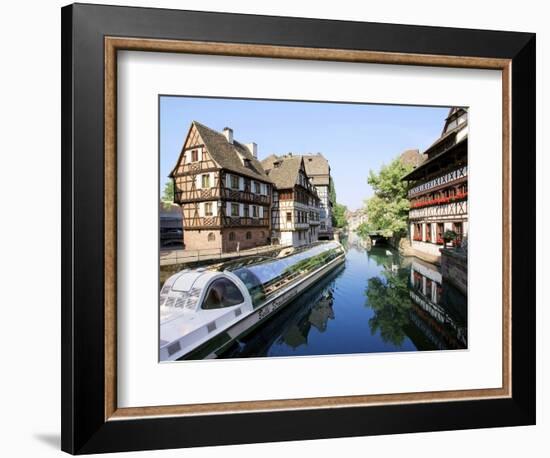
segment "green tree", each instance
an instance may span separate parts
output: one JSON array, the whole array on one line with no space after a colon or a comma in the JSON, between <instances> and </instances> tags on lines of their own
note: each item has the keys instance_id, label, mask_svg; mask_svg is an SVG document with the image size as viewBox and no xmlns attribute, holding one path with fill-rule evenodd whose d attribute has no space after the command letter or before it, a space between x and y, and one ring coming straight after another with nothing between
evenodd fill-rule
<instances>
[{"instance_id":1,"label":"green tree","mask_svg":"<svg viewBox=\"0 0 550 458\"><path fill-rule=\"evenodd\" d=\"M369 236L369 228L368 223L364 222L366 223L361 223L357 228L355 232L361 237L365 238Z\"/></svg>"},{"instance_id":2,"label":"green tree","mask_svg":"<svg viewBox=\"0 0 550 458\"><path fill-rule=\"evenodd\" d=\"M162 196L161 195L161 200L163 204L165 207L169 207L173 202L174 204L174 185L172 180L170 180L165 183Z\"/></svg>"},{"instance_id":3,"label":"green tree","mask_svg":"<svg viewBox=\"0 0 550 458\"><path fill-rule=\"evenodd\" d=\"M336 204L336 194L334 182L331 177L330 179L329 186L329 197L330 201L334 204Z\"/></svg>"},{"instance_id":4,"label":"green tree","mask_svg":"<svg viewBox=\"0 0 550 458\"><path fill-rule=\"evenodd\" d=\"M347 225L347 221L345 215L347 211L347 207L345 205L337 203L336 192L334 182L331 177L329 184L329 197L330 201L333 205L331 216L332 226L336 228L342 228Z\"/></svg>"},{"instance_id":5,"label":"green tree","mask_svg":"<svg viewBox=\"0 0 550 458\"><path fill-rule=\"evenodd\" d=\"M380 231L381 235L388 237L395 236L399 237L404 236L407 230L407 222L409 207L409 202L407 198L407 184L400 179L413 169L413 165L404 165L398 157L389 164L382 167L379 173L375 173L371 170L367 181L372 187L374 191L374 196L365 201L366 209L369 220L363 231Z\"/></svg>"},{"instance_id":6,"label":"green tree","mask_svg":"<svg viewBox=\"0 0 550 458\"><path fill-rule=\"evenodd\" d=\"M346 226L347 224L346 216L345 215L347 211L347 207L342 204L335 203L333 207L332 214L332 221L333 227L342 228Z\"/></svg>"}]
</instances>

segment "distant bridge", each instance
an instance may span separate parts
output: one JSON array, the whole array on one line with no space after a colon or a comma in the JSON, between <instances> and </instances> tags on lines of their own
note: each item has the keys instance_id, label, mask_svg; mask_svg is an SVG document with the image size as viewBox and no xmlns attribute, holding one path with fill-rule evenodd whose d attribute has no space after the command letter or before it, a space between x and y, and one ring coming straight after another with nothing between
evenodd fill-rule
<instances>
[{"instance_id":1,"label":"distant bridge","mask_svg":"<svg viewBox=\"0 0 550 458\"><path fill-rule=\"evenodd\" d=\"M367 248L369 248L373 245L377 245L381 243L386 242L388 241L389 237L382 235L382 231L372 231L368 233L368 237L366 240L367 244Z\"/></svg>"}]
</instances>

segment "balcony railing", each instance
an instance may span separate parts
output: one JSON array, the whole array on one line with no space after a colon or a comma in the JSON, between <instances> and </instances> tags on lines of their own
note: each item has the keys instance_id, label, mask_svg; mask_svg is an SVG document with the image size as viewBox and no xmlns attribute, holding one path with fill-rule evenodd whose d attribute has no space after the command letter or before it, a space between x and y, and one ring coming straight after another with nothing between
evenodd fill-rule
<instances>
[{"instance_id":1,"label":"balcony railing","mask_svg":"<svg viewBox=\"0 0 550 458\"><path fill-rule=\"evenodd\" d=\"M464 178L468 176L468 170L466 166L460 168L433 179L425 183L416 186L408 191L408 197L410 198L416 195L424 193L438 187L453 183Z\"/></svg>"},{"instance_id":2,"label":"balcony railing","mask_svg":"<svg viewBox=\"0 0 550 458\"><path fill-rule=\"evenodd\" d=\"M291 231L303 229L308 229L310 225L310 223L300 222L301 223L287 222L282 222L274 229L289 231Z\"/></svg>"},{"instance_id":3,"label":"balcony railing","mask_svg":"<svg viewBox=\"0 0 550 458\"><path fill-rule=\"evenodd\" d=\"M218 216L207 216L205 217L193 218L184 220L184 230L192 228L196 229L203 228L228 227L265 227L269 226L269 218L236 217Z\"/></svg>"},{"instance_id":4,"label":"balcony railing","mask_svg":"<svg viewBox=\"0 0 550 458\"><path fill-rule=\"evenodd\" d=\"M451 216L458 216L467 215L468 211L467 200L455 202L440 205L434 205L421 208L414 208L409 211L409 219L413 220L416 219L430 217L435 217L435 218Z\"/></svg>"},{"instance_id":5,"label":"balcony railing","mask_svg":"<svg viewBox=\"0 0 550 458\"><path fill-rule=\"evenodd\" d=\"M176 190L175 195L175 201L180 204L184 203L210 200L215 199L220 199L241 202L245 202L263 205L269 205L271 200L269 196L267 195L256 194L251 192L222 188L205 188L201 189L196 189L193 191L186 191Z\"/></svg>"},{"instance_id":6,"label":"balcony railing","mask_svg":"<svg viewBox=\"0 0 550 458\"><path fill-rule=\"evenodd\" d=\"M240 201L245 202L249 202L268 205L271 200L270 196L266 195L256 194L249 191L243 191L231 189L223 188L221 190L221 196L223 199Z\"/></svg>"},{"instance_id":7,"label":"balcony railing","mask_svg":"<svg viewBox=\"0 0 550 458\"><path fill-rule=\"evenodd\" d=\"M195 173L212 171L216 171L220 168L214 166L212 162L208 161L199 161L197 162L187 163L180 166L175 174L176 177L181 176L187 175L190 173Z\"/></svg>"}]
</instances>

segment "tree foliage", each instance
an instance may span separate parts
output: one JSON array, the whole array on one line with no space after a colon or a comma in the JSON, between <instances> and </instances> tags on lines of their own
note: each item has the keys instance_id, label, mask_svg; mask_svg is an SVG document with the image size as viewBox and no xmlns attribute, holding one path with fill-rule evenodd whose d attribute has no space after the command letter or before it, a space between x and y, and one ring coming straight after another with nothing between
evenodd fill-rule
<instances>
[{"instance_id":1,"label":"tree foliage","mask_svg":"<svg viewBox=\"0 0 550 458\"><path fill-rule=\"evenodd\" d=\"M374 231L379 231L381 235L388 237L405 235L407 228L407 222L409 207L409 202L407 198L407 184L401 180L406 174L412 170L412 166L403 164L398 157L389 164L382 167L379 173L375 173L371 170L367 181L372 187L374 191L374 196L365 201L366 208L369 220L367 224L360 230L367 233Z\"/></svg>"},{"instance_id":2,"label":"tree foliage","mask_svg":"<svg viewBox=\"0 0 550 458\"><path fill-rule=\"evenodd\" d=\"M336 194L334 182L331 177L330 179L329 186L329 197L330 201L334 204L336 204Z\"/></svg>"},{"instance_id":3,"label":"tree foliage","mask_svg":"<svg viewBox=\"0 0 550 458\"><path fill-rule=\"evenodd\" d=\"M172 180L168 180L165 184L164 186L163 193L161 197L161 201L163 206L165 209L169 209L170 207L174 202L174 185Z\"/></svg>"},{"instance_id":4,"label":"tree foliage","mask_svg":"<svg viewBox=\"0 0 550 458\"><path fill-rule=\"evenodd\" d=\"M161 198L162 201L168 203L173 203L174 201L174 186L172 180L170 180L166 182L163 190L163 194Z\"/></svg>"},{"instance_id":5,"label":"tree foliage","mask_svg":"<svg viewBox=\"0 0 550 458\"><path fill-rule=\"evenodd\" d=\"M369 233L370 231L368 223L364 222L365 223L361 223L357 228L355 232L361 237L365 238L369 236Z\"/></svg>"},{"instance_id":6,"label":"tree foliage","mask_svg":"<svg viewBox=\"0 0 550 458\"><path fill-rule=\"evenodd\" d=\"M342 204L335 203L333 207L332 214L332 221L333 227L339 228L343 228L347 225L347 221L346 217L347 207Z\"/></svg>"},{"instance_id":7,"label":"tree foliage","mask_svg":"<svg viewBox=\"0 0 550 458\"><path fill-rule=\"evenodd\" d=\"M331 216L332 226L336 228L344 228L347 224L347 220L345 215L347 211L347 207L344 205L336 202L336 192L334 182L331 177L329 185L329 198L333 205Z\"/></svg>"}]
</instances>

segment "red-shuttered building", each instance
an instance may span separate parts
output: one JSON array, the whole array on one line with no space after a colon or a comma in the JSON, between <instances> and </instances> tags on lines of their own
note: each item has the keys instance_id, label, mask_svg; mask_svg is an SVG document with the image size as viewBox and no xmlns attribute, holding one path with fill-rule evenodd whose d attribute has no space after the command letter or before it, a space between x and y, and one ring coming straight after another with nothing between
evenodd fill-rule
<instances>
[{"instance_id":1,"label":"red-shuttered building","mask_svg":"<svg viewBox=\"0 0 550 458\"><path fill-rule=\"evenodd\" d=\"M432 262L440 262L440 249L444 246L443 234L450 229L458 235L453 243L458 246L463 244L468 232L468 108L452 107L445 121L441 136L424 152L425 160L402 180L409 181L408 197L410 201L409 220L409 235L412 248L418 256Z\"/></svg>"}]
</instances>

